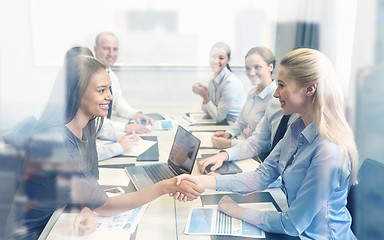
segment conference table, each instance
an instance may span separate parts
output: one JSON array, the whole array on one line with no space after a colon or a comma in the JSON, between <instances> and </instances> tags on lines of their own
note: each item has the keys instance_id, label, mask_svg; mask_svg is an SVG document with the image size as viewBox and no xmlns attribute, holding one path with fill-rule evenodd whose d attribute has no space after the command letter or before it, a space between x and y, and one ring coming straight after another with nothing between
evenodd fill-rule
<instances>
[{"instance_id":1,"label":"conference table","mask_svg":"<svg viewBox=\"0 0 384 240\"><path fill-rule=\"evenodd\" d=\"M102 232L97 230L92 234L84 236L80 236L73 232L73 221L78 213L68 213L63 209L57 210L52 216L45 228L39 239L104 239L108 238L121 239L144 240L166 239L167 240L177 239L184 240L210 240L211 236L197 236L184 234L184 231L190 209L194 207L202 207L202 202L201 197L191 202L180 202L167 195L164 195L152 201L147 207L134 233L128 236L112 232ZM116 186L120 186L127 192L136 190L125 171L123 167L129 164L134 164L138 165L155 163L152 161L136 161L136 157L116 157L99 162L100 176L99 184L106 188ZM158 141L159 158L159 162L167 162L176 129L176 127L171 130L153 131L140 136L156 136ZM283 193L280 188L267 189L282 211L287 210L287 204ZM219 125L205 125L200 126L196 125L188 126L183 126L190 131L203 131L214 132L218 130L225 130L229 126ZM254 170L260 165L255 159L246 159L235 162L244 172ZM214 154L219 152L219 149L200 148L197 158L200 158L201 154ZM296 239L286 236L276 236L270 239ZM196 166L196 160L192 175L201 175ZM218 192L211 190L205 190L204 195L217 194ZM221 239L235 239L230 237L220 238ZM248 238L237 238L240 239L250 239Z\"/></svg>"}]
</instances>

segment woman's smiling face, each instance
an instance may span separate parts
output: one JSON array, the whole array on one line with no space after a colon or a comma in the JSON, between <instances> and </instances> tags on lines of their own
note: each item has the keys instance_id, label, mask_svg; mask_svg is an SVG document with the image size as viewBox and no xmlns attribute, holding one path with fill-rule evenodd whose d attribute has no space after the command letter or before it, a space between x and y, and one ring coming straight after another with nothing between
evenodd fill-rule
<instances>
[{"instance_id":1,"label":"woman's smiling face","mask_svg":"<svg viewBox=\"0 0 384 240\"><path fill-rule=\"evenodd\" d=\"M229 62L231 60L228 57L226 50L223 48L213 48L210 54L210 65L212 70L216 76L224 69Z\"/></svg>"},{"instance_id":2,"label":"woman's smiling face","mask_svg":"<svg viewBox=\"0 0 384 240\"><path fill-rule=\"evenodd\" d=\"M99 117L103 117L107 116L108 112L108 105L112 98L111 91L110 93L111 81L109 75L103 68L93 74L81 100L80 106L80 110L85 114L90 117L90 118L94 116Z\"/></svg>"},{"instance_id":3,"label":"woman's smiling face","mask_svg":"<svg viewBox=\"0 0 384 240\"><path fill-rule=\"evenodd\" d=\"M252 85L256 86L257 85L262 86L260 87L264 88L272 81L271 76L271 74L273 70L273 64L269 64L269 66L265 61L259 54L255 53L250 55L245 59L245 64L246 74L250 80Z\"/></svg>"},{"instance_id":4,"label":"woman's smiling face","mask_svg":"<svg viewBox=\"0 0 384 240\"><path fill-rule=\"evenodd\" d=\"M281 107L283 110L284 115L292 114L293 113L297 113L301 114L302 112L306 110L305 104L307 103L307 98L305 93L306 87L301 87L297 85L296 80L289 76L287 69L282 65L279 70L278 76L278 80L277 82L278 86L274 94L274 97L278 98L281 104Z\"/></svg>"}]
</instances>

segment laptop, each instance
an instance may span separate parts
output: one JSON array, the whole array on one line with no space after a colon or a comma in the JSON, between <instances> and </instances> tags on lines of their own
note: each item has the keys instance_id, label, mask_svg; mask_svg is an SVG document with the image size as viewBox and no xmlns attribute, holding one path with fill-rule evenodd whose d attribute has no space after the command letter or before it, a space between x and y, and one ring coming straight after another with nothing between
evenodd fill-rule
<instances>
[{"instance_id":1,"label":"laptop","mask_svg":"<svg viewBox=\"0 0 384 240\"><path fill-rule=\"evenodd\" d=\"M139 190L143 189L153 184L162 180L171 178L184 173L191 174L196 158L200 144L200 140L191 133L179 125L177 129L167 163L151 164L147 165L135 166L131 166L125 167L125 169L136 189Z\"/></svg>"}]
</instances>

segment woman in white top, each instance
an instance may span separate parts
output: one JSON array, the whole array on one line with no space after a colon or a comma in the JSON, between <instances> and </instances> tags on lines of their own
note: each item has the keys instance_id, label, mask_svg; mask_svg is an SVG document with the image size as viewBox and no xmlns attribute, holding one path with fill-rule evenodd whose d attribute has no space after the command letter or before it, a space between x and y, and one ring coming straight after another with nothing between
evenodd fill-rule
<instances>
[{"instance_id":1,"label":"woman in white top","mask_svg":"<svg viewBox=\"0 0 384 240\"><path fill-rule=\"evenodd\" d=\"M237 121L232 124L229 129L224 132L216 132L212 137L212 146L218 148L228 148L236 144L239 141L235 138L241 134L245 139L251 136L257 125L263 116L266 109L270 103L271 99L273 99L273 94L276 88L277 87L272 78L272 73L275 67L275 58L272 52L267 47L254 47L248 51L245 57L245 64L246 74L250 80L252 85L255 86L249 93L245 104Z\"/></svg>"},{"instance_id":2,"label":"woman in white top","mask_svg":"<svg viewBox=\"0 0 384 240\"><path fill-rule=\"evenodd\" d=\"M193 92L199 95L203 98L202 110L206 113L219 124L230 123L235 122L239 115L245 101L245 96L242 83L231 71L229 64L231 52L230 47L225 43L219 42L214 44L210 53L210 65L213 72L213 77L210 81L208 87L205 86L200 83L195 83L193 86Z\"/></svg>"}]
</instances>

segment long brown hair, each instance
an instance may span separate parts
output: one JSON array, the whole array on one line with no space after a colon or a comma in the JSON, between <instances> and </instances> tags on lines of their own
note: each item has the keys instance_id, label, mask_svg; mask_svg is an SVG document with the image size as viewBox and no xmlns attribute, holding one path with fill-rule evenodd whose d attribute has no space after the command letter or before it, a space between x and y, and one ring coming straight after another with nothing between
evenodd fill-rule
<instances>
[{"instance_id":1,"label":"long brown hair","mask_svg":"<svg viewBox=\"0 0 384 240\"><path fill-rule=\"evenodd\" d=\"M71 121L75 116L79 109L81 100L92 76L99 70L105 69L105 66L95 59L90 57L82 56L77 56L66 61L57 78L55 83L48 103L40 118L36 128L38 130L59 126L63 126ZM101 129L103 122L103 118L95 117L89 120L92 121L96 121L97 131Z\"/></svg>"}]
</instances>

